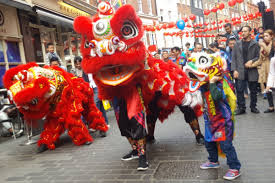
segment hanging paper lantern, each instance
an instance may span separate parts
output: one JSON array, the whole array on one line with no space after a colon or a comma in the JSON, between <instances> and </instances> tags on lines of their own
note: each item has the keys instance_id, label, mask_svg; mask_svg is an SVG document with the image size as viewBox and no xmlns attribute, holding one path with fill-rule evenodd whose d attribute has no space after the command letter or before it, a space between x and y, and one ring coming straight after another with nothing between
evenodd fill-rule
<instances>
[{"instance_id":1,"label":"hanging paper lantern","mask_svg":"<svg viewBox=\"0 0 275 183\"><path fill-rule=\"evenodd\" d=\"M236 5L236 0L232 0L228 2L228 4L231 8L232 7Z\"/></svg>"},{"instance_id":2,"label":"hanging paper lantern","mask_svg":"<svg viewBox=\"0 0 275 183\"><path fill-rule=\"evenodd\" d=\"M173 28L177 25L173 22L170 22L168 25L168 28ZM185 22L181 20L179 21L182 21L184 24L185 26Z\"/></svg>"},{"instance_id":3,"label":"hanging paper lantern","mask_svg":"<svg viewBox=\"0 0 275 183\"><path fill-rule=\"evenodd\" d=\"M179 20L179 22L178 20L176 24L177 28L179 28L181 30L183 30L185 27L185 22L183 20Z\"/></svg>"},{"instance_id":4,"label":"hanging paper lantern","mask_svg":"<svg viewBox=\"0 0 275 183\"><path fill-rule=\"evenodd\" d=\"M225 7L224 3L220 3L218 6L219 9L221 10L225 8Z\"/></svg>"},{"instance_id":5,"label":"hanging paper lantern","mask_svg":"<svg viewBox=\"0 0 275 183\"><path fill-rule=\"evenodd\" d=\"M200 27L202 27L204 25L200 23L200 24L197 25Z\"/></svg>"},{"instance_id":6,"label":"hanging paper lantern","mask_svg":"<svg viewBox=\"0 0 275 183\"><path fill-rule=\"evenodd\" d=\"M207 26L210 24L206 22L205 21L204 25Z\"/></svg>"},{"instance_id":7,"label":"hanging paper lantern","mask_svg":"<svg viewBox=\"0 0 275 183\"><path fill-rule=\"evenodd\" d=\"M212 12L216 13L218 9L216 8L218 7L214 7L211 9L211 13Z\"/></svg>"},{"instance_id":8,"label":"hanging paper lantern","mask_svg":"<svg viewBox=\"0 0 275 183\"><path fill-rule=\"evenodd\" d=\"M162 29L167 29L167 24L166 23L162 25Z\"/></svg>"},{"instance_id":9,"label":"hanging paper lantern","mask_svg":"<svg viewBox=\"0 0 275 183\"><path fill-rule=\"evenodd\" d=\"M243 15L243 18L247 18L247 15Z\"/></svg>"},{"instance_id":10,"label":"hanging paper lantern","mask_svg":"<svg viewBox=\"0 0 275 183\"><path fill-rule=\"evenodd\" d=\"M231 21L227 19L224 20L225 23L229 23Z\"/></svg>"},{"instance_id":11,"label":"hanging paper lantern","mask_svg":"<svg viewBox=\"0 0 275 183\"><path fill-rule=\"evenodd\" d=\"M188 22L188 18L183 18L184 23L185 22Z\"/></svg>"},{"instance_id":12,"label":"hanging paper lantern","mask_svg":"<svg viewBox=\"0 0 275 183\"><path fill-rule=\"evenodd\" d=\"M247 15L249 16L247 17L253 17L253 14L251 13Z\"/></svg>"},{"instance_id":13,"label":"hanging paper lantern","mask_svg":"<svg viewBox=\"0 0 275 183\"><path fill-rule=\"evenodd\" d=\"M193 25L194 28L198 26L196 23L194 24Z\"/></svg>"},{"instance_id":14,"label":"hanging paper lantern","mask_svg":"<svg viewBox=\"0 0 275 183\"><path fill-rule=\"evenodd\" d=\"M189 16L190 21L191 19L193 22L196 18L196 16L192 14Z\"/></svg>"},{"instance_id":15,"label":"hanging paper lantern","mask_svg":"<svg viewBox=\"0 0 275 183\"><path fill-rule=\"evenodd\" d=\"M187 24L186 27L191 28L191 25L189 24Z\"/></svg>"},{"instance_id":16,"label":"hanging paper lantern","mask_svg":"<svg viewBox=\"0 0 275 183\"><path fill-rule=\"evenodd\" d=\"M208 30L208 28L204 28L204 32L207 32Z\"/></svg>"},{"instance_id":17,"label":"hanging paper lantern","mask_svg":"<svg viewBox=\"0 0 275 183\"><path fill-rule=\"evenodd\" d=\"M236 21L236 18L234 17L230 20L232 20L232 22Z\"/></svg>"},{"instance_id":18,"label":"hanging paper lantern","mask_svg":"<svg viewBox=\"0 0 275 183\"><path fill-rule=\"evenodd\" d=\"M241 20L241 17L236 17L237 20Z\"/></svg>"},{"instance_id":19,"label":"hanging paper lantern","mask_svg":"<svg viewBox=\"0 0 275 183\"><path fill-rule=\"evenodd\" d=\"M195 32L196 33L198 33L200 31L196 29Z\"/></svg>"},{"instance_id":20,"label":"hanging paper lantern","mask_svg":"<svg viewBox=\"0 0 275 183\"><path fill-rule=\"evenodd\" d=\"M211 11L207 9L205 10L204 11L204 15L208 16L211 12Z\"/></svg>"},{"instance_id":21,"label":"hanging paper lantern","mask_svg":"<svg viewBox=\"0 0 275 183\"><path fill-rule=\"evenodd\" d=\"M271 9L269 8L264 11L268 12L266 13L271 12Z\"/></svg>"},{"instance_id":22,"label":"hanging paper lantern","mask_svg":"<svg viewBox=\"0 0 275 183\"><path fill-rule=\"evenodd\" d=\"M211 24L214 25L217 23L214 21L212 21Z\"/></svg>"},{"instance_id":23,"label":"hanging paper lantern","mask_svg":"<svg viewBox=\"0 0 275 183\"><path fill-rule=\"evenodd\" d=\"M236 0L236 2L240 4L241 3L243 3L243 0Z\"/></svg>"},{"instance_id":24,"label":"hanging paper lantern","mask_svg":"<svg viewBox=\"0 0 275 183\"><path fill-rule=\"evenodd\" d=\"M223 22L223 20L221 20L220 19L219 24L222 24Z\"/></svg>"}]
</instances>

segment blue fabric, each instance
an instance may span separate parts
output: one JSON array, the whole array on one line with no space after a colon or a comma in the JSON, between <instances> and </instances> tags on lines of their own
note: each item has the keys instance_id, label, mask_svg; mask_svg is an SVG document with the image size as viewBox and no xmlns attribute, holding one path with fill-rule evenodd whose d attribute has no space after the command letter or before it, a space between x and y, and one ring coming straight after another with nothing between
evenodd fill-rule
<instances>
[{"instance_id":1,"label":"blue fabric","mask_svg":"<svg viewBox=\"0 0 275 183\"><path fill-rule=\"evenodd\" d=\"M239 160L238 159L236 151L233 145L231 140L225 140L227 141L223 141L219 142L221 149L226 155L227 160L227 164L231 170L232 169L240 170L241 166L241 164ZM205 141L205 146L207 150L209 155L208 160L209 158L209 161L214 163L218 162L218 155L217 142L209 142Z\"/></svg>"},{"instance_id":2,"label":"blue fabric","mask_svg":"<svg viewBox=\"0 0 275 183\"><path fill-rule=\"evenodd\" d=\"M106 122L106 124L109 124L105 109L104 108L102 102L98 97L98 88L93 88L94 96L94 100L97 108L101 111Z\"/></svg>"}]
</instances>

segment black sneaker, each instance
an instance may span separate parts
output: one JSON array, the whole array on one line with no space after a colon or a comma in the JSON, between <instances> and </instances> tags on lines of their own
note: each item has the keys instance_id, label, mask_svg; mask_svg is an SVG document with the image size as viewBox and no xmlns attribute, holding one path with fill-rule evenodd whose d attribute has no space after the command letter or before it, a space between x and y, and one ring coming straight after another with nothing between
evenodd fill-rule
<instances>
[{"instance_id":1,"label":"black sneaker","mask_svg":"<svg viewBox=\"0 0 275 183\"><path fill-rule=\"evenodd\" d=\"M137 170L142 171L144 171L148 169L149 165L148 163L145 155L141 155L140 157L139 155L139 164Z\"/></svg>"},{"instance_id":2,"label":"black sneaker","mask_svg":"<svg viewBox=\"0 0 275 183\"><path fill-rule=\"evenodd\" d=\"M137 150L133 150L121 158L121 160L126 161L133 160L134 159L138 159L139 158L138 153L138 151Z\"/></svg>"},{"instance_id":3,"label":"black sneaker","mask_svg":"<svg viewBox=\"0 0 275 183\"><path fill-rule=\"evenodd\" d=\"M197 138L196 136L196 139L197 145L202 146L206 143L205 142L204 137L201 137Z\"/></svg>"},{"instance_id":4,"label":"black sneaker","mask_svg":"<svg viewBox=\"0 0 275 183\"><path fill-rule=\"evenodd\" d=\"M266 113L273 113L274 111L274 109L269 109L268 107L268 109L263 112Z\"/></svg>"},{"instance_id":5,"label":"black sneaker","mask_svg":"<svg viewBox=\"0 0 275 183\"><path fill-rule=\"evenodd\" d=\"M151 136L147 135L146 138L146 142L148 143L152 143L152 144L156 142L154 141L156 141L154 136Z\"/></svg>"},{"instance_id":6,"label":"black sneaker","mask_svg":"<svg viewBox=\"0 0 275 183\"><path fill-rule=\"evenodd\" d=\"M37 152L37 153L41 153L47 150L48 150L48 148L46 144L42 144L38 147Z\"/></svg>"},{"instance_id":7,"label":"black sneaker","mask_svg":"<svg viewBox=\"0 0 275 183\"><path fill-rule=\"evenodd\" d=\"M100 131L100 136L102 137L106 137L107 136L106 132Z\"/></svg>"},{"instance_id":8,"label":"black sneaker","mask_svg":"<svg viewBox=\"0 0 275 183\"><path fill-rule=\"evenodd\" d=\"M261 112L256 108L251 108L251 112L253 113L257 113L256 114Z\"/></svg>"},{"instance_id":9,"label":"black sneaker","mask_svg":"<svg viewBox=\"0 0 275 183\"><path fill-rule=\"evenodd\" d=\"M243 109L238 109L235 111L235 115L241 115L246 113L247 112Z\"/></svg>"}]
</instances>

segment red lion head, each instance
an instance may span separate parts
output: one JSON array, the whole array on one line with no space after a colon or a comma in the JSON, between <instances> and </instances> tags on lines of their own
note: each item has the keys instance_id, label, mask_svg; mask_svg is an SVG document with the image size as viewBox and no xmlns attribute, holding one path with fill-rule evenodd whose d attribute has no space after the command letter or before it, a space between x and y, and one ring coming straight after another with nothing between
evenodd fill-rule
<instances>
[{"instance_id":1,"label":"red lion head","mask_svg":"<svg viewBox=\"0 0 275 183\"><path fill-rule=\"evenodd\" d=\"M101 2L98 7L98 14L91 18L82 16L76 18L74 22L74 28L76 32L82 35L81 51L83 56L83 60L82 64L83 68L86 73L92 73L98 84L107 87L123 86L132 81L144 70L144 64L146 57L146 49L141 39L143 35L142 21L137 15L133 7L129 5L126 5L120 8L115 12L109 3L105 2Z\"/></svg>"}]
</instances>

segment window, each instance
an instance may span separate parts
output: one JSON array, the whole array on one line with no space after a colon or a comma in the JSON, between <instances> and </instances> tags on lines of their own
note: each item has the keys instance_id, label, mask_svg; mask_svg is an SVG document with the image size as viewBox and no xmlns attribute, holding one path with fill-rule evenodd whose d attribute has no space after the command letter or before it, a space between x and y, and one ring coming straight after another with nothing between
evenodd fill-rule
<instances>
[{"instance_id":1,"label":"window","mask_svg":"<svg viewBox=\"0 0 275 183\"><path fill-rule=\"evenodd\" d=\"M202 9L202 0L198 0L199 2L199 8Z\"/></svg>"},{"instance_id":2,"label":"window","mask_svg":"<svg viewBox=\"0 0 275 183\"><path fill-rule=\"evenodd\" d=\"M138 0L138 6L139 10L138 11L139 13L143 13L142 8L142 0Z\"/></svg>"},{"instance_id":3,"label":"window","mask_svg":"<svg viewBox=\"0 0 275 183\"><path fill-rule=\"evenodd\" d=\"M194 7L197 8L198 8L198 4L197 0L192 1L194 2Z\"/></svg>"},{"instance_id":4,"label":"window","mask_svg":"<svg viewBox=\"0 0 275 183\"><path fill-rule=\"evenodd\" d=\"M170 11L168 11L168 14L169 22L171 22L172 16L171 17L172 12Z\"/></svg>"},{"instance_id":5,"label":"window","mask_svg":"<svg viewBox=\"0 0 275 183\"><path fill-rule=\"evenodd\" d=\"M190 0L186 0L186 4L190 6Z\"/></svg>"},{"instance_id":6,"label":"window","mask_svg":"<svg viewBox=\"0 0 275 183\"><path fill-rule=\"evenodd\" d=\"M125 4L127 3L126 0L122 0L122 3Z\"/></svg>"},{"instance_id":7,"label":"window","mask_svg":"<svg viewBox=\"0 0 275 183\"><path fill-rule=\"evenodd\" d=\"M163 22L163 9L160 9L160 21Z\"/></svg>"},{"instance_id":8,"label":"window","mask_svg":"<svg viewBox=\"0 0 275 183\"><path fill-rule=\"evenodd\" d=\"M148 5L149 9L149 15L152 15L152 5L151 0L147 0Z\"/></svg>"}]
</instances>

